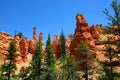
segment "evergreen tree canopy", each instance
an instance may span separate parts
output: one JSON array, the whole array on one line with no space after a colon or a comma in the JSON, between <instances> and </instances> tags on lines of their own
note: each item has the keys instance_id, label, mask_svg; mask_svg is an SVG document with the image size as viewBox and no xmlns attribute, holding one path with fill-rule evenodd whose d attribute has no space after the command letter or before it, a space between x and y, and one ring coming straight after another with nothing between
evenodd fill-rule
<instances>
[{"instance_id":1,"label":"evergreen tree canopy","mask_svg":"<svg viewBox=\"0 0 120 80\"><path fill-rule=\"evenodd\" d=\"M54 66L56 62L55 57L55 55L52 47L50 38L50 34L48 34L48 38L46 46L47 57L46 61L48 66L51 67L49 66Z\"/></svg>"},{"instance_id":2,"label":"evergreen tree canopy","mask_svg":"<svg viewBox=\"0 0 120 80\"><path fill-rule=\"evenodd\" d=\"M50 34L48 34L48 39L46 43L46 53L47 51L46 55L47 53L46 58L46 59L47 72L48 72L46 79L49 80L55 80L55 76L56 76L55 72L56 68L55 70L56 59L55 56L51 43Z\"/></svg>"},{"instance_id":3,"label":"evergreen tree canopy","mask_svg":"<svg viewBox=\"0 0 120 80\"><path fill-rule=\"evenodd\" d=\"M20 38L24 35L23 34L22 32L19 32L18 35Z\"/></svg>"},{"instance_id":4,"label":"evergreen tree canopy","mask_svg":"<svg viewBox=\"0 0 120 80\"><path fill-rule=\"evenodd\" d=\"M80 44L78 44L76 49L79 53L78 60L80 62L79 67L83 66L82 67L84 74L84 76L85 80L88 80L88 70L89 70L91 66L89 66L93 64L94 55L90 50L89 46L88 45L85 41L80 41Z\"/></svg>"},{"instance_id":5,"label":"evergreen tree canopy","mask_svg":"<svg viewBox=\"0 0 120 80\"><path fill-rule=\"evenodd\" d=\"M111 36L110 38L108 33L107 35L109 36L107 37L108 39L109 40L105 41L104 45L105 44L106 48L105 51L104 49L105 53L104 55L107 60L103 61L100 61L100 62L103 66L103 70L105 74L105 76L104 74L100 80L102 79L103 80L117 80L114 78L118 77L118 73L115 72L115 67L118 67L119 63L119 58L118 53L119 55L119 50L116 50L112 47L115 46L119 48L117 49L120 49L119 44L120 46L119 42L117 42L113 43L111 39ZM109 21L108 25L112 26L116 26L114 25L118 26L118 28L116 32L115 30L115 34L117 32L117 35L119 34L120 36L120 3L119 5L118 0L113 0L111 4L110 5L113 10L114 13L112 14L111 15L107 9L106 8L103 12L107 17L107 18L110 22ZM109 31L111 31L110 34L114 34L112 31L112 28L109 28ZM118 38L119 40L119 37Z\"/></svg>"},{"instance_id":6,"label":"evergreen tree canopy","mask_svg":"<svg viewBox=\"0 0 120 80\"><path fill-rule=\"evenodd\" d=\"M41 42L38 42L36 45L36 46L33 56L31 64L32 70L32 71L29 77L31 80L40 80L42 76L42 57L43 59L42 51L42 47Z\"/></svg>"},{"instance_id":7,"label":"evergreen tree canopy","mask_svg":"<svg viewBox=\"0 0 120 80\"><path fill-rule=\"evenodd\" d=\"M9 54L7 57L8 60L7 63L5 58L4 63L1 68L2 69L0 69L2 73L1 74L1 80L11 80L15 75L15 70L17 69L16 64L14 61L16 57L16 54L15 54L17 50L16 47L16 45L14 41L11 41L9 45L9 46L8 50Z\"/></svg>"},{"instance_id":8,"label":"evergreen tree canopy","mask_svg":"<svg viewBox=\"0 0 120 80\"><path fill-rule=\"evenodd\" d=\"M13 60L18 56L14 53L17 51L16 45L14 41L10 42L9 46L10 45L8 49L9 54L7 58L9 59L7 60Z\"/></svg>"},{"instance_id":9,"label":"evergreen tree canopy","mask_svg":"<svg viewBox=\"0 0 120 80\"><path fill-rule=\"evenodd\" d=\"M66 43L65 36L62 30L60 37L59 44L59 50L60 58L62 55L62 57L66 56Z\"/></svg>"},{"instance_id":10,"label":"evergreen tree canopy","mask_svg":"<svg viewBox=\"0 0 120 80\"><path fill-rule=\"evenodd\" d=\"M105 8L106 9L102 12L107 16L107 19L111 22L108 22L108 25L112 26L117 25L118 27L118 31L117 31L120 35L120 3L119 5L118 0L113 0L111 4L110 5L113 10L114 13L112 14L110 14L108 10Z\"/></svg>"}]
</instances>

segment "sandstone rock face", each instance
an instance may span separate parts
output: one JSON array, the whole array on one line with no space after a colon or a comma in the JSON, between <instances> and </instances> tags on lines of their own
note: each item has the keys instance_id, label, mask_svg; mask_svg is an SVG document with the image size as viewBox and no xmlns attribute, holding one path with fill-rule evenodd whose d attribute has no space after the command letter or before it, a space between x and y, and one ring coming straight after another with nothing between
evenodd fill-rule
<instances>
[{"instance_id":1,"label":"sandstone rock face","mask_svg":"<svg viewBox=\"0 0 120 80\"><path fill-rule=\"evenodd\" d=\"M28 42L27 38L22 36L21 39L17 33L14 38L15 39L12 39L12 36L4 32L0 32L0 53L1 55L6 56L9 54L7 50L9 46L9 43L13 40L14 40L15 44L16 44L17 52L16 53L18 56L15 60L16 63L26 62L28 60L27 55L29 52L33 54L36 46L37 41L36 36L36 27L34 27L33 30L33 38L29 41ZM43 33L40 33L39 37L39 41L43 42L42 43L42 47L44 52L43 36Z\"/></svg>"},{"instance_id":2,"label":"sandstone rock face","mask_svg":"<svg viewBox=\"0 0 120 80\"><path fill-rule=\"evenodd\" d=\"M37 40L36 39L36 27L34 27L33 30L33 39Z\"/></svg>"},{"instance_id":3,"label":"sandstone rock face","mask_svg":"<svg viewBox=\"0 0 120 80\"><path fill-rule=\"evenodd\" d=\"M19 45L21 38L20 40L19 35L15 35L14 41L16 45L17 51L16 53L18 53L16 54L20 56L20 45Z\"/></svg>"},{"instance_id":4,"label":"sandstone rock face","mask_svg":"<svg viewBox=\"0 0 120 80\"><path fill-rule=\"evenodd\" d=\"M102 25L98 24L96 26L97 31L101 34L102 30Z\"/></svg>"},{"instance_id":5,"label":"sandstone rock face","mask_svg":"<svg viewBox=\"0 0 120 80\"><path fill-rule=\"evenodd\" d=\"M31 39L29 42L29 46L28 51L33 54L34 52L37 41L35 39Z\"/></svg>"},{"instance_id":6,"label":"sandstone rock face","mask_svg":"<svg viewBox=\"0 0 120 80\"><path fill-rule=\"evenodd\" d=\"M66 41L66 48L69 49L70 49L71 37L71 35L68 35Z\"/></svg>"},{"instance_id":7,"label":"sandstone rock face","mask_svg":"<svg viewBox=\"0 0 120 80\"><path fill-rule=\"evenodd\" d=\"M16 44L17 52L15 53L19 56L15 59L16 63L26 62L27 60L28 46L28 42L27 38L24 37L20 38L19 39L19 35L16 35L14 39L14 40Z\"/></svg>"},{"instance_id":8,"label":"sandstone rock face","mask_svg":"<svg viewBox=\"0 0 120 80\"><path fill-rule=\"evenodd\" d=\"M0 54L7 55L8 55L7 48L8 50L9 44L12 40L12 36L4 32L0 32Z\"/></svg>"},{"instance_id":9,"label":"sandstone rock face","mask_svg":"<svg viewBox=\"0 0 120 80\"><path fill-rule=\"evenodd\" d=\"M92 35L91 34L89 29L88 24L84 18L84 16L80 14L77 14L76 18L77 24L76 22L76 27L74 35L70 45L70 50L71 54L76 55L74 56L78 56L79 53L75 51L75 49L80 42L81 40L86 41L87 44L91 46L95 46L94 40Z\"/></svg>"},{"instance_id":10,"label":"sandstone rock face","mask_svg":"<svg viewBox=\"0 0 120 80\"><path fill-rule=\"evenodd\" d=\"M23 62L26 62L27 60L28 47L28 42L27 38L23 37L22 36L20 43L20 51Z\"/></svg>"},{"instance_id":11,"label":"sandstone rock face","mask_svg":"<svg viewBox=\"0 0 120 80\"><path fill-rule=\"evenodd\" d=\"M54 35L54 38L52 44L53 49L57 59L59 58L58 47L59 42L58 44L59 40L58 35Z\"/></svg>"},{"instance_id":12,"label":"sandstone rock face","mask_svg":"<svg viewBox=\"0 0 120 80\"><path fill-rule=\"evenodd\" d=\"M9 44L12 40L14 40L15 44L16 44L17 52L16 53L18 56L15 60L16 63L20 63L20 62L28 60L27 59L26 55L27 57L26 53L29 51L25 49L24 48L27 43L27 42L24 41L24 36L21 40L19 37L19 35L15 35L14 39L13 39L12 39L11 35L8 34L4 32L0 32L0 54L6 55L7 56L9 54L7 50L9 48ZM23 44L23 42L24 42L24 43ZM27 46L28 48L28 45Z\"/></svg>"},{"instance_id":13,"label":"sandstone rock face","mask_svg":"<svg viewBox=\"0 0 120 80\"><path fill-rule=\"evenodd\" d=\"M92 34L93 38L98 38L100 34L99 32L93 24L91 28L90 26L90 33Z\"/></svg>"},{"instance_id":14,"label":"sandstone rock face","mask_svg":"<svg viewBox=\"0 0 120 80\"><path fill-rule=\"evenodd\" d=\"M45 51L43 40L43 34L44 33L40 32L39 37L39 41L41 41L42 45L42 50Z\"/></svg>"},{"instance_id":15,"label":"sandstone rock face","mask_svg":"<svg viewBox=\"0 0 120 80\"><path fill-rule=\"evenodd\" d=\"M28 52L29 52L33 54L36 46L37 41L36 38L36 27L34 27L33 30L33 37L29 42Z\"/></svg>"},{"instance_id":16,"label":"sandstone rock face","mask_svg":"<svg viewBox=\"0 0 120 80\"><path fill-rule=\"evenodd\" d=\"M22 61L20 50L20 44L19 46L21 39L20 40L19 35L15 35L14 40L14 41L16 45L17 50L16 54L18 55L16 59L15 60L16 64L17 63L23 62Z\"/></svg>"}]
</instances>

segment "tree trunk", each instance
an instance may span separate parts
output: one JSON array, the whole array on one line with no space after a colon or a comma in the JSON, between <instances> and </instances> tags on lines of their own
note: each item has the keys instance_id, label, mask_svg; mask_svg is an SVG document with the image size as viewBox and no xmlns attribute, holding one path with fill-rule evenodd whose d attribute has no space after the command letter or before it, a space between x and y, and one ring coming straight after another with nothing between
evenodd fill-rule
<instances>
[{"instance_id":1,"label":"tree trunk","mask_svg":"<svg viewBox=\"0 0 120 80\"><path fill-rule=\"evenodd\" d=\"M86 61L85 68L85 80L88 80L88 68L87 63Z\"/></svg>"},{"instance_id":2,"label":"tree trunk","mask_svg":"<svg viewBox=\"0 0 120 80\"><path fill-rule=\"evenodd\" d=\"M10 80L11 70L10 71L11 63L12 63L10 59L10 63L8 75L8 80Z\"/></svg>"},{"instance_id":3,"label":"tree trunk","mask_svg":"<svg viewBox=\"0 0 120 80\"><path fill-rule=\"evenodd\" d=\"M111 53L109 53L110 57L110 80L114 80L113 73L112 61L112 57Z\"/></svg>"}]
</instances>

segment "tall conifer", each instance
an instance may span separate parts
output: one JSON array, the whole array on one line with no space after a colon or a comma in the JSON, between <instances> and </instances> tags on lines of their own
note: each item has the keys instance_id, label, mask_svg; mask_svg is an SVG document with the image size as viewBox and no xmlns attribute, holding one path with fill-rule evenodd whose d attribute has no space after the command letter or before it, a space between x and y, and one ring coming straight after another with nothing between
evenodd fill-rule
<instances>
[{"instance_id":1,"label":"tall conifer","mask_svg":"<svg viewBox=\"0 0 120 80\"><path fill-rule=\"evenodd\" d=\"M48 73L46 78L48 79L46 80L55 80L56 74L55 73L56 69L55 71L56 60L55 56L51 43L50 34L48 34L48 38L46 44L46 55L47 53L46 58L46 64L47 70L48 72L46 73Z\"/></svg>"}]
</instances>

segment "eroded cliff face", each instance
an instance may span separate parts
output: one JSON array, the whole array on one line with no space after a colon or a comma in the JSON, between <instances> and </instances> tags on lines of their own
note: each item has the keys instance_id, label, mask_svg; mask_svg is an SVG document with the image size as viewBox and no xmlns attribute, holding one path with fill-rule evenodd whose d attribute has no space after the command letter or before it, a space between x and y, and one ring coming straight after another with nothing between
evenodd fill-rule
<instances>
[{"instance_id":1,"label":"eroded cliff face","mask_svg":"<svg viewBox=\"0 0 120 80\"><path fill-rule=\"evenodd\" d=\"M29 44L27 38L26 37L22 37L20 43L19 42L20 47L20 51L23 62L26 62L27 60L28 48Z\"/></svg>"},{"instance_id":2,"label":"eroded cliff face","mask_svg":"<svg viewBox=\"0 0 120 80\"><path fill-rule=\"evenodd\" d=\"M29 42L27 38L23 36L22 35L21 39L17 33L14 38L12 38L12 36L4 32L0 32L0 54L4 56L7 56L9 54L7 50L9 48L9 44L13 39L14 41L16 45L17 51L16 53L18 56L15 60L16 63L27 62L28 58L27 56L29 52L30 53L33 54L37 43L39 41L43 42L42 43L42 48L44 52L45 48L44 50L43 37L43 33L40 32L39 38L37 41L36 34L36 27L34 27L33 30L33 36L31 40Z\"/></svg>"},{"instance_id":3,"label":"eroded cliff face","mask_svg":"<svg viewBox=\"0 0 120 80\"><path fill-rule=\"evenodd\" d=\"M29 42L29 48L28 46L29 52L30 53L32 53L33 55L37 41L36 40L32 38Z\"/></svg>"},{"instance_id":4,"label":"eroded cliff face","mask_svg":"<svg viewBox=\"0 0 120 80\"><path fill-rule=\"evenodd\" d=\"M12 38L12 36L4 32L0 32L0 54L4 55L2 56L7 56L9 54L7 50L8 50L9 46L9 43L13 40L14 40L14 41L16 45L17 50L16 54L19 56L15 59L16 63L27 62L27 61L28 47L30 52L31 51L32 54L34 51L34 50L36 43L36 28L32 29L35 31L33 31L34 35L33 33L33 40L32 38L29 42L26 37L22 36L21 39L17 33L14 38Z\"/></svg>"},{"instance_id":5,"label":"eroded cliff face","mask_svg":"<svg viewBox=\"0 0 120 80\"><path fill-rule=\"evenodd\" d=\"M96 28L93 24L89 29L90 29L90 32L94 39L95 37L97 39L100 35L101 33L97 30L97 26Z\"/></svg>"},{"instance_id":6,"label":"eroded cliff face","mask_svg":"<svg viewBox=\"0 0 120 80\"><path fill-rule=\"evenodd\" d=\"M27 62L27 58L28 48L28 42L27 38L23 36L23 37L20 38L19 35L16 35L14 39L14 40L16 44L17 50L16 54L19 56L14 60L18 63L25 62Z\"/></svg>"},{"instance_id":7,"label":"eroded cliff face","mask_svg":"<svg viewBox=\"0 0 120 80\"><path fill-rule=\"evenodd\" d=\"M76 27L74 35L70 45L70 51L72 55L76 56L80 55L79 54L75 49L80 42L81 41L85 41L89 46L93 46L94 48L95 44L92 34L90 32L90 28L89 30L88 24L84 18L85 17L81 14L77 14L76 19Z\"/></svg>"},{"instance_id":8,"label":"eroded cliff face","mask_svg":"<svg viewBox=\"0 0 120 80\"><path fill-rule=\"evenodd\" d=\"M15 35L14 39L13 39L16 45L17 50L16 54L18 55L16 59L14 60L18 63L22 62L22 60L20 50L20 45L19 45L21 40L19 36L20 35Z\"/></svg>"},{"instance_id":9,"label":"eroded cliff face","mask_svg":"<svg viewBox=\"0 0 120 80\"><path fill-rule=\"evenodd\" d=\"M102 61L103 59L104 52L101 50L104 50L106 48L105 44L102 43L102 42L107 40L109 35L109 38L110 36L112 42L115 42L119 40L120 38L120 37L117 36L113 34L102 34L102 31L106 29L104 29L100 26L102 25L97 24L96 26L92 25L90 28L87 22L82 14L77 14L76 17L76 27L74 35L73 36L71 40L71 35L68 35L66 38L66 49L71 51L70 52L70 53L75 56L79 56L77 55L79 54L75 49L80 42L80 41L84 41L91 47L92 45L91 51L93 51L94 52L96 57L100 58ZM40 32L38 40L37 38L36 35L37 37L36 31L36 27L34 27L33 30L33 36L28 42L28 39L27 38L22 36L20 39L19 35L15 35L15 36L13 39L12 36L4 32L0 32L0 54L5 55L3 56L7 56L9 53L8 54L7 50L9 46L9 43L13 40L15 41L17 49L17 52L16 53L18 56L15 61L18 63L25 62L27 62L28 58L27 56L30 52L33 56L35 48L38 41L41 41L42 43L42 48L44 52L45 50L43 42L43 34L44 33ZM55 53L57 60L59 57L59 47L58 49L59 43L59 37L58 35L54 35L54 38L52 42L52 46ZM116 30L117 29L116 25L115 27L112 27Z\"/></svg>"},{"instance_id":10,"label":"eroded cliff face","mask_svg":"<svg viewBox=\"0 0 120 80\"><path fill-rule=\"evenodd\" d=\"M25 54L29 51L27 50L22 48L24 48L24 44L25 46L28 42L27 41L23 43L21 42L23 42L25 37L19 38L18 34L17 36L16 34L14 38L10 37L12 36L4 32L0 32L0 54L2 54L6 56L9 54L7 50L8 50L9 46L9 44L13 39L16 45L17 50L16 54L19 56L15 59L16 63L18 63L24 61L27 61L27 57L25 56L28 56ZM26 47L28 48L28 44ZM26 60L24 59L26 58ZM23 52L24 52L24 53L23 54ZM24 56L24 57L23 58L23 56Z\"/></svg>"},{"instance_id":11,"label":"eroded cliff face","mask_svg":"<svg viewBox=\"0 0 120 80\"><path fill-rule=\"evenodd\" d=\"M90 47L90 52L91 50L94 54L94 58L96 58L100 60L100 61L104 61L108 59L103 55L106 53L105 51L108 45L102 42L108 41L109 38L111 42L114 43L118 42L120 38L120 36L112 33L110 34L106 34L108 33L103 34L103 31L107 31L109 29L105 28L102 28L101 25L97 24L96 26L92 25L93 26L89 27L88 24L84 18L85 17L81 14L77 14L76 19L76 27L74 35L72 40L70 44L70 49L71 55L73 55L77 57L81 55L81 53L77 52L75 49L80 42L81 41L85 41ZM115 50L116 50L120 49L120 48L116 47L115 45L111 45L111 47ZM112 26L111 28L113 32L114 31L118 29L116 26Z\"/></svg>"},{"instance_id":12,"label":"eroded cliff face","mask_svg":"<svg viewBox=\"0 0 120 80\"><path fill-rule=\"evenodd\" d=\"M7 50L9 46L9 44L12 40L12 36L4 32L0 32L0 54L6 55L7 56L8 55L8 51Z\"/></svg>"}]
</instances>

